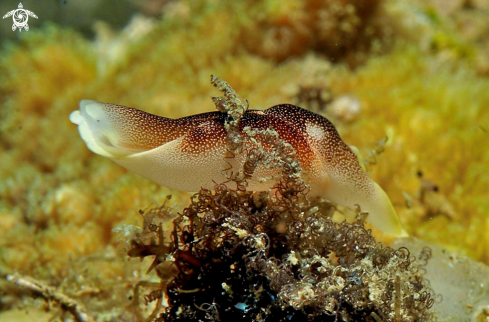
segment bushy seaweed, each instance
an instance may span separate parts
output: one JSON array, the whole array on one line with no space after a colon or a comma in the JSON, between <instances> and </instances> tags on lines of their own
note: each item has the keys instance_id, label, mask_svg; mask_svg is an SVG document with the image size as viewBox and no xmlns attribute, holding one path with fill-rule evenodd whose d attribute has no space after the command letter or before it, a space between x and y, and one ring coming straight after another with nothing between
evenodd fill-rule
<instances>
[{"instance_id":1,"label":"bushy seaweed","mask_svg":"<svg viewBox=\"0 0 489 322\"><path fill-rule=\"evenodd\" d=\"M214 191L202 190L193 196L191 204L174 221L174 227L169 244L156 247L138 245L133 249L146 249L145 255L154 255L164 260L170 254L177 272L165 287L168 305L157 321L198 320L229 321L334 321L338 319L345 321L427 321L433 316L429 309L433 303L432 293L426 285L419 268L429 257L429 250L424 250L417 264L407 248L394 249L378 244L361 222L349 223L336 223L313 207L298 193L300 202L292 204L268 195L264 198L260 193L242 192L228 189L225 185L218 185ZM131 255L144 256L141 252L132 251ZM154 235L158 234L161 229L154 229Z\"/></svg>"}]
</instances>

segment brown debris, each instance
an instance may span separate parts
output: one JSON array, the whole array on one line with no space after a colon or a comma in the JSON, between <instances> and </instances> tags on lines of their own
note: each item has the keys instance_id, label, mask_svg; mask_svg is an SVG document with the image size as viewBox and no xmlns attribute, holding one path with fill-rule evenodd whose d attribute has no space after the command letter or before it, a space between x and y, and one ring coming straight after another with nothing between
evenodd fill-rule
<instances>
[{"instance_id":1,"label":"brown debris","mask_svg":"<svg viewBox=\"0 0 489 322\"><path fill-rule=\"evenodd\" d=\"M75 300L60 292L58 292L52 287L46 285L42 282L26 276L22 276L16 273L7 276L6 280L24 289L30 290L36 296L40 296L49 302L53 301L59 304L62 310L67 311L72 314L76 322L94 322L95 320L87 314L84 307Z\"/></svg>"}]
</instances>

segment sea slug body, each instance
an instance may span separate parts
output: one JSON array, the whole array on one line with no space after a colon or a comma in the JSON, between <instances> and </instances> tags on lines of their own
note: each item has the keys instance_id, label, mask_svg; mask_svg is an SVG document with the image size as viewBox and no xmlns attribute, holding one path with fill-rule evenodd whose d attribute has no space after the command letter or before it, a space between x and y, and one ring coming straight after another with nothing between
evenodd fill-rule
<instances>
[{"instance_id":1,"label":"sea slug body","mask_svg":"<svg viewBox=\"0 0 489 322\"><path fill-rule=\"evenodd\" d=\"M70 121L78 125L79 133L89 149L95 153L107 157L126 168L159 184L174 189L186 191L197 191L202 188L212 189L215 184L227 180L222 171L225 166L225 157L228 145L225 125L227 114L219 111L204 113L176 119L161 117L133 108L87 100L82 100L78 109L70 114ZM282 139L292 145L296 152L303 171L304 180L310 185L310 195L318 195L338 204L353 208L359 205L362 211L370 213L367 220L376 227L389 235L400 236L405 235L393 206L384 191L362 171L356 156L352 151L341 139L333 124L326 118L296 106L284 104L274 106L263 111L247 110L239 121L240 132L246 128L261 130L274 129ZM248 190L257 191L268 191L279 181L279 173L264 166L258 166L248 184ZM244 157L237 156L233 163L238 166L244 162Z\"/></svg>"}]
</instances>

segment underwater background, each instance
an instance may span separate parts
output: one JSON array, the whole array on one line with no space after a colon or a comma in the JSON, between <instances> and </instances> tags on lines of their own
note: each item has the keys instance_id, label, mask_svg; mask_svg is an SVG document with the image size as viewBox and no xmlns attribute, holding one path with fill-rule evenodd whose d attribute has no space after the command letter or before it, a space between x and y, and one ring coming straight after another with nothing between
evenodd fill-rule
<instances>
[{"instance_id":1,"label":"underwater background","mask_svg":"<svg viewBox=\"0 0 489 322\"><path fill-rule=\"evenodd\" d=\"M220 1L216 0L34 1L22 1L24 8L35 13L39 19L29 17L29 30L12 31L12 17L0 20L0 302L0 321L66 321L72 310L48 308L47 302L21 290L11 277L29 276L83 304L89 316L97 321L145 321L129 309L135 286L141 279L159 283L158 275L146 274L152 258L126 260L129 240L121 227L142 225L140 210L166 205L176 214L189 204L191 194L160 187L89 151L68 118L82 98L115 103L174 118L216 110L211 98L220 94L209 82L211 74L221 77L255 109L264 109L280 103L296 104L331 119L345 142L358 149L366 171L388 194L408 234L444 251L482 272L474 278L486 284L475 291L486 304L463 303L463 318L440 312L439 321L487 321L489 314L488 286L489 239L489 0L390 0ZM0 2L1 16L18 7L17 0ZM374 230L376 239L389 245L394 240Z\"/></svg>"}]
</instances>

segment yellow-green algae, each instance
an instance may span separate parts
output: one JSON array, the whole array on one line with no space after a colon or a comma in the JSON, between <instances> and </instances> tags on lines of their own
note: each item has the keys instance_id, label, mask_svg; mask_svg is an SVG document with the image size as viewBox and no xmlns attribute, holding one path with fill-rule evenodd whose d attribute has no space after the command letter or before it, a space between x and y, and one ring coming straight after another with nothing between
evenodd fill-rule
<instances>
[{"instance_id":1,"label":"yellow-green algae","mask_svg":"<svg viewBox=\"0 0 489 322\"><path fill-rule=\"evenodd\" d=\"M382 138L386 133L389 137L386 154L380 157L381 164L370 174L389 194L410 234L455 249L484 262L489 263L489 234L489 204L486 188L489 183L489 175L487 167L489 163L489 134L487 130L489 119L487 108L489 104L488 79L478 77L462 62L444 62L432 57L427 57L413 47L402 46L388 56L370 60L365 66L353 74L343 71L333 72L333 87L340 92L354 92L365 104L364 117L343 134L345 141L365 147L373 137ZM456 211L456 219L452 221L446 217L421 218L417 208L407 209L401 191L416 196L421 183L415 174L420 169L441 188L439 193L445 195ZM360 131L369 135L358 135Z\"/></svg>"},{"instance_id":2,"label":"yellow-green algae","mask_svg":"<svg viewBox=\"0 0 489 322\"><path fill-rule=\"evenodd\" d=\"M86 98L132 106L157 114L174 117L214 110L211 98L216 92L208 83L209 74L219 74L256 108L266 108L275 104L294 101L299 87L306 82L329 88L334 95L349 93L356 95L362 103L361 117L351 125L338 124L344 140L366 152L387 135L386 152L379 157L379 163L370 174L388 193L409 233L469 255L475 259L489 264L489 202L487 197L489 153L489 81L477 75L470 65L457 57L435 54L419 49L416 42L399 44L392 53L372 58L353 72L343 65L332 65L325 59L306 50L277 65L274 59L257 51L254 56L241 42L243 35L249 35L250 19L246 14L251 5L210 2L192 9L184 2L179 2L171 17L155 24L149 33L133 40L119 39L121 51L111 56L104 52L102 40L96 43L99 47L73 32L53 26L23 34L21 40L0 53L1 140L0 224L0 271L2 275L18 271L49 282L72 295L89 286L97 290L120 287L128 293L147 266L114 258L116 242L111 229L120 224L138 224L138 209L161 204L167 194L172 194L176 209L187 203L188 195L154 185L91 153L85 148L68 116L80 99ZM419 169L438 186L457 213L456 221L440 216L423 218L423 205L415 202L420 183L415 174ZM403 192L414 197L413 208L407 209ZM125 292L99 295L106 299L126 296ZM263 29L253 25L254 34Z\"/></svg>"}]
</instances>

